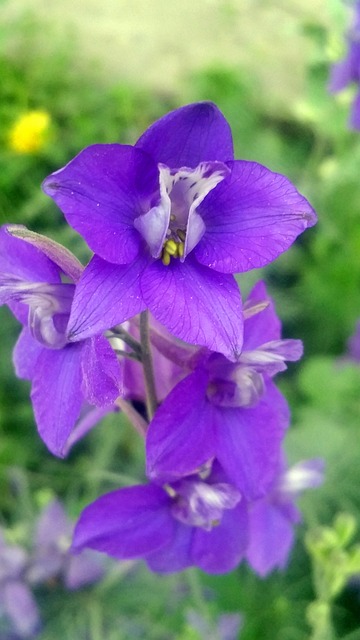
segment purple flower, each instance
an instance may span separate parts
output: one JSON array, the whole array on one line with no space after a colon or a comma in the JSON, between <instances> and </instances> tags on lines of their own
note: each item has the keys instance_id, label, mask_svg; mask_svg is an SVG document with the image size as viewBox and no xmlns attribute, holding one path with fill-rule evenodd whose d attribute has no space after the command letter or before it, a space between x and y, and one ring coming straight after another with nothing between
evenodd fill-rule
<instances>
[{"instance_id":1,"label":"purple flower","mask_svg":"<svg viewBox=\"0 0 360 640\"><path fill-rule=\"evenodd\" d=\"M69 325L69 335L72 342L96 334L137 314L146 308L175 336L191 344L202 345L236 360L241 350L242 334L241 298L236 282L231 274L264 266L288 248L302 231L315 223L316 217L312 208L287 179L254 162L234 160L231 132L228 123L215 105L205 102L185 106L168 114L153 124L133 146L116 144L96 145L86 148L66 166L48 177L44 183L44 191L52 197L64 213L67 220L85 239L95 254L84 272L76 289Z\"/></svg>"},{"instance_id":2,"label":"purple flower","mask_svg":"<svg viewBox=\"0 0 360 640\"><path fill-rule=\"evenodd\" d=\"M271 299L267 294L264 284L260 282L253 289L245 306L244 341L243 350L237 363L232 363L220 354L203 355L194 371L180 382L167 397L157 411L149 427L146 444L147 454L147 474L153 481L168 482L191 473L216 457L230 479L247 499L254 499L265 493L278 470L280 458L280 446L289 421L289 410L285 400L272 381L271 376L285 368L285 360L296 360L302 356L302 346L299 340L281 340L281 327Z\"/></svg>"},{"instance_id":3,"label":"purple flower","mask_svg":"<svg viewBox=\"0 0 360 640\"><path fill-rule=\"evenodd\" d=\"M202 614L195 610L189 610L186 615L187 620L193 629L194 628L199 635L199 640L238 640L243 621L242 616L237 613L231 613L221 614L218 616L215 624L211 624L208 620L203 617Z\"/></svg>"},{"instance_id":4,"label":"purple flower","mask_svg":"<svg viewBox=\"0 0 360 640\"><path fill-rule=\"evenodd\" d=\"M67 517L63 507L58 500L54 500L44 509L37 523L34 540L34 546L27 574L28 581L33 584L39 584L62 575L65 586L69 589L76 589L99 580L104 575L104 568L95 554L86 551L79 555L75 556L69 553L73 526Z\"/></svg>"},{"instance_id":5,"label":"purple flower","mask_svg":"<svg viewBox=\"0 0 360 640\"><path fill-rule=\"evenodd\" d=\"M89 416L89 404L110 410L121 390L121 369L115 354L106 339L98 336L71 345L67 339L67 326L76 283L82 273L82 266L71 253L56 243L38 234L29 231L24 227L11 225L0 228L0 304L8 304L15 316L24 326L14 351L14 362L17 376L30 380L32 384L31 397L39 433L47 446L55 455L63 456L68 449L68 440L79 417L86 418L87 430L99 417L99 409ZM83 425L74 440L86 430Z\"/></svg>"},{"instance_id":6,"label":"purple flower","mask_svg":"<svg viewBox=\"0 0 360 640\"><path fill-rule=\"evenodd\" d=\"M31 591L26 583L25 572L28 561L28 555L21 547L7 544L0 531L0 615L4 614L11 623L13 629L19 638L30 638L34 636L38 630L40 625L40 619L37 606Z\"/></svg>"},{"instance_id":7,"label":"purple flower","mask_svg":"<svg viewBox=\"0 0 360 640\"><path fill-rule=\"evenodd\" d=\"M354 6L354 18L352 27L347 37L348 45L348 50L345 59L335 64L332 69L329 85L329 90L334 93L339 92L351 83L355 83L359 88L360 82L360 3L358 0ZM360 129L360 91L358 91L353 103L350 116L350 126L355 129Z\"/></svg>"},{"instance_id":8,"label":"purple flower","mask_svg":"<svg viewBox=\"0 0 360 640\"><path fill-rule=\"evenodd\" d=\"M294 525L301 520L301 515L294 503L304 490L320 486L323 481L324 462L320 459L313 459L300 462L286 470L279 473L267 495L263 498L253 503L249 508L249 544L246 555L248 562L256 572L263 577L276 568L284 568L286 564L294 542Z\"/></svg>"},{"instance_id":9,"label":"purple flower","mask_svg":"<svg viewBox=\"0 0 360 640\"><path fill-rule=\"evenodd\" d=\"M84 509L75 528L73 548L76 552L88 547L103 552L118 559L128 559L143 558L153 571L166 573L181 570L194 565L210 573L222 573L233 569L240 561L244 555L247 543L247 509L237 489L229 483L219 467L214 467L212 472L206 480L196 475L162 487L152 484L129 487L106 494Z\"/></svg>"},{"instance_id":10,"label":"purple flower","mask_svg":"<svg viewBox=\"0 0 360 640\"><path fill-rule=\"evenodd\" d=\"M351 336L348 342L348 355L354 362L360 363L360 321L358 321L356 327L355 333Z\"/></svg>"}]
</instances>

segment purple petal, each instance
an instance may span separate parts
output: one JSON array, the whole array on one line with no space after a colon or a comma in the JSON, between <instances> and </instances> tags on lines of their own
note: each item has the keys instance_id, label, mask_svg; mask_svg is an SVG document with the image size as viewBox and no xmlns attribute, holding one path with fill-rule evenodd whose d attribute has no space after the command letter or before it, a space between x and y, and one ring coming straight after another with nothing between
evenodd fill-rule
<instances>
[{"instance_id":1,"label":"purple petal","mask_svg":"<svg viewBox=\"0 0 360 640\"><path fill-rule=\"evenodd\" d=\"M103 258L117 264L127 264L137 257L141 246L141 239L134 225L134 219L149 210L154 195L159 196L159 182L157 165L141 150L126 145L106 144L91 146L85 149L63 168L49 176L43 183L43 189L57 204L64 214L69 224L83 236L92 250Z\"/></svg>"},{"instance_id":2,"label":"purple petal","mask_svg":"<svg viewBox=\"0 0 360 640\"><path fill-rule=\"evenodd\" d=\"M64 457L67 456L72 447L100 422L105 415L106 415L117 408L110 406L98 408L99 407L94 408L83 405L80 417L69 437L64 448Z\"/></svg>"},{"instance_id":3,"label":"purple petal","mask_svg":"<svg viewBox=\"0 0 360 640\"><path fill-rule=\"evenodd\" d=\"M115 353L106 339L101 336L97 336L85 341L81 355L82 359L82 391L85 398L90 404L102 407L112 405L119 395L123 394L123 376L121 367Z\"/></svg>"},{"instance_id":4,"label":"purple petal","mask_svg":"<svg viewBox=\"0 0 360 640\"><path fill-rule=\"evenodd\" d=\"M157 411L149 427L146 440L147 462L147 475L152 479L169 481L190 474L214 455L215 450L212 423L212 408L206 397L206 390L208 383L208 376L206 372L197 370L179 383L167 397Z\"/></svg>"},{"instance_id":5,"label":"purple petal","mask_svg":"<svg viewBox=\"0 0 360 640\"><path fill-rule=\"evenodd\" d=\"M209 532L199 528L195 531L192 550L192 556L194 563L203 570L209 573L224 573L230 571L236 567L244 556L246 549L248 538L247 510L244 504L242 502L234 508L224 512L221 522L218 526L214 526Z\"/></svg>"},{"instance_id":6,"label":"purple petal","mask_svg":"<svg viewBox=\"0 0 360 640\"><path fill-rule=\"evenodd\" d=\"M188 167L194 169L200 162L216 160L225 162L233 159L233 148L231 131L229 125L223 115L215 105L209 102L201 102L182 107L167 114L148 128L136 143L136 147L141 148L154 158L157 163L161 162L172 168Z\"/></svg>"},{"instance_id":7,"label":"purple petal","mask_svg":"<svg viewBox=\"0 0 360 640\"><path fill-rule=\"evenodd\" d=\"M35 376L37 361L44 348L44 347L31 336L30 331L26 328L24 328L21 333L18 339L13 352L13 359L16 375L20 378L30 380Z\"/></svg>"},{"instance_id":8,"label":"purple petal","mask_svg":"<svg viewBox=\"0 0 360 640\"><path fill-rule=\"evenodd\" d=\"M162 488L150 485L129 487L106 494L84 509L75 528L73 548L76 552L87 547L102 552L119 559L128 559L140 557L160 548L169 542L173 538L175 524L168 507L170 499Z\"/></svg>"},{"instance_id":9,"label":"purple petal","mask_svg":"<svg viewBox=\"0 0 360 640\"><path fill-rule=\"evenodd\" d=\"M69 323L69 338L74 341L80 340L102 332L117 324L121 323L144 310L146 306L140 288L140 276L150 259L146 256L141 256L130 265L114 265L106 262L95 255L86 268L76 288Z\"/></svg>"},{"instance_id":10,"label":"purple petal","mask_svg":"<svg viewBox=\"0 0 360 640\"><path fill-rule=\"evenodd\" d=\"M7 225L7 231L12 236L23 240L36 247L62 270L67 275L75 282L79 279L83 270L83 266L71 252L67 249L53 240L29 230L24 225Z\"/></svg>"},{"instance_id":11,"label":"purple petal","mask_svg":"<svg viewBox=\"0 0 360 640\"><path fill-rule=\"evenodd\" d=\"M74 344L59 350L44 349L37 362L37 370L33 380L31 396L36 421L39 433L46 445L53 454L62 457L67 440L78 418L83 400L81 389L81 355L82 345Z\"/></svg>"},{"instance_id":12,"label":"purple petal","mask_svg":"<svg viewBox=\"0 0 360 640\"><path fill-rule=\"evenodd\" d=\"M8 582L3 586L2 591L3 600L2 605L6 614L10 619L18 635L22 638L31 638L39 630L40 622L39 612L33 596L29 588L23 582Z\"/></svg>"},{"instance_id":13,"label":"purple petal","mask_svg":"<svg viewBox=\"0 0 360 640\"><path fill-rule=\"evenodd\" d=\"M356 130L360 130L360 93L359 91L356 95L351 107L350 119L349 124L351 128Z\"/></svg>"},{"instance_id":14,"label":"purple petal","mask_svg":"<svg viewBox=\"0 0 360 640\"><path fill-rule=\"evenodd\" d=\"M12 276L22 281L30 283L40 282L51 283L60 283L59 268L38 248L10 235L7 231L7 227L0 227L0 275ZM0 284L0 304L4 304L7 301L3 297Z\"/></svg>"},{"instance_id":15,"label":"purple petal","mask_svg":"<svg viewBox=\"0 0 360 640\"><path fill-rule=\"evenodd\" d=\"M246 554L248 562L252 567L261 577L265 576L275 568L282 568L287 564L288 557L294 542L294 538L293 525L280 510L263 500L253 504L249 514L249 544Z\"/></svg>"},{"instance_id":16,"label":"purple petal","mask_svg":"<svg viewBox=\"0 0 360 640\"><path fill-rule=\"evenodd\" d=\"M262 267L272 261L289 248L299 234L316 223L316 215L307 200L300 194L286 177L272 172L260 164L244 161L235 161L229 164L231 175L217 186L207 197L199 207L199 213L206 224L206 232L194 251L199 262L220 272L229 273L240 272Z\"/></svg>"},{"instance_id":17,"label":"purple petal","mask_svg":"<svg viewBox=\"0 0 360 640\"><path fill-rule=\"evenodd\" d=\"M9 579L16 579L20 577L24 570L28 559L27 555L24 549L19 546L6 544L2 538L0 546L0 583L1 583Z\"/></svg>"},{"instance_id":18,"label":"purple petal","mask_svg":"<svg viewBox=\"0 0 360 640\"><path fill-rule=\"evenodd\" d=\"M65 574L65 585L67 589L74 590L79 589L86 585L91 584L101 579L104 574L104 567L97 554L85 550L84 552L79 555L68 555L68 565Z\"/></svg>"},{"instance_id":19,"label":"purple petal","mask_svg":"<svg viewBox=\"0 0 360 640\"><path fill-rule=\"evenodd\" d=\"M222 408L214 407L213 417L216 431L216 454L226 473L247 499L254 499L264 494L278 470L281 443L289 421L289 413L288 406L284 398L269 379L266 385L266 393L255 408Z\"/></svg>"},{"instance_id":20,"label":"purple petal","mask_svg":"<svg viewBox=\"0 0 360 640\"><path fill-rule=\"evenodd\" d=\"M193 527L184 526L180 523L175 523L174 535L170 541L158 550L153 552L146 557L147 564L151 570L160 573L168 573L181 571L193 564L191 556L191 547L193 535Z\"/></svg>"},{"instance_id":21,"label":"purple petal","mask_svg":"<svg viewBox=\"0 0 360 640\"><path fill-rule=\"evenodd\" d=\"M251 350L255 349L264 343L274 340L279 340L281 337L281 323L276 313L274 302L268 293L264 281L258 281L249 294L244 307L244 311L254 305L254 306L263 302L267 303L267 307L258 313L246 319L244 323L244 336L243 351Z\"/></svg>"},{"instance_id":22,"label":"purple petal","mask_svg":"<svg viewBox=\"0 0 360 640\"><path fill-rule=\"evenodd\" d=\"M145 303L158 321L178 338L192 344L204 346L222 353L232 360L236 360L241 351L243 327L241 298L237 283L230 275L216 273L198 264L189 257L183 264L174 259L166 268L159 260L148 266L141 277L141 287Z\"/></svg>"},{"instance_id":23,"label":"purple petal","mask_svg":"<svg viewBox=\"0 0 360 640\"><path fill-rule=\"evenodd\" d=\"M66 536L71 534L72 528L63 506L58 500L54 500L44 508L39 518L35 534L35 544L40 547L51 546L55 544L58 544L62 537Z\"/></svg>"}]
</instances>

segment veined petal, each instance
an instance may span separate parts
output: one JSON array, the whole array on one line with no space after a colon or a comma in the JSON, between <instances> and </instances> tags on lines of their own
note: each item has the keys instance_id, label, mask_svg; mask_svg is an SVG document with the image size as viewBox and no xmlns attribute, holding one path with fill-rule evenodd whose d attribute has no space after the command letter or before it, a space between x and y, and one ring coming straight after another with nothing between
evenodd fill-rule
<instances>
[{"instance_id":1,"label":"veined petal","mask_svg":"<svg viewBox=\"0 0 360 640\"><path fill-rule=\"evenodd\" d=\"M78 418L83 400L81 389L81 355L82 345L74 344L59 350L53 350L44 348L37 362L36 372L33 378L31 397L36 421L39 433L46 445L53 454L62 457L67 440Z\"/></svg>"},{"instance_id":2,"label":"veined petal","mask_svg":"<svg viewBox=\"0 0 360 640\"><path fill-rule=\"evenodd\" d=\"M149 265L141 276L141 289L145 303L158 321L177 337L191 344L205 346L212 350L220 352L233 361L237 359L241 351L243 327L241 298L237 283L230 275L216 273L198 264L189 257L184 263L174 260L166 268L159 260Z\"/></svg>"},{"instance_id":3,"label":"veined petal","mask_svg":"<svg viewBox=\"0 0 360 640\"><path fill-rule=\"evenodd\" d=\"M123 372L115 353L106 338L100 336L96 336L85 341L83 347L81 356L82 374L82 391L85 398L90 404L98 406L108 406L114 403L118 396L123 394Z\"/></svg>"},{"instance_id":4,"label":"veined petal","mask_svg":"<svg viewBox=\"0 0 360 640\"><path fill-rule=\"evenodd\" d=\"M127 559L140 557L161 548L171 540L174 534L175 523L170 514L168 507L170 499L162 488L150 485L128 487L104 495L88 506L82 513L75 529L73 543L73 549L78 552L87 547L102 552L119 559Z\"/></svg>"},{"instance_id":5,"label":"veined petal","mask_svg":"<svg viewBox=\"0 0 360 640\"><path fill-rule=\"evenodd\" d=\"M146 443L147 475L152 479L158 481L170 481L192 473L215 454L212 421L212 407L206 399L206 389L208 382L208 375L205 371L197 370L179 383L167 397L157 411L148 429Z\"/></svg>"},{"instance_id":6,"label":"veined petal","mask_svg":"<svg viewBox=\"0 0 360 640\"><path fill-rule=\"evenodd\" d=\"M262 267L272 261L291 246L298 235L316 222L316 215L309 203L295 188L287 178L279 174L274 173L260 164L244 161L235 161L227 164L231 170L231 175L209 194L199 208L199 213L206 224L206 232L194 251L199 262L218 271L226 273L234 273Z\"/></svg>"},{"instance_id":7,"label":"veined petal","mask_svg":"<svg viewBox=\"0 0 360 640\"><path fill-rule=\"evenodd\" d=\"M138 256L142 241L134 225L134 219L150 209L154 198L159 199L158 171L156 163L143 151L127 145L113 144L92 145L81 152L63 168L49 176L43 183L43 188L46 194L52 197L64 214L69 224L83 236L92 250L102 258L116 264L128 264Z\"/></svg>"},{"instance_id":8,"label":"veined petal","mask_svg":"<svg viewBox=\"0 0 360 640\"><path fill-rule=\"evenodd\" d=\"M150 126L140 138L136 144L136 148L141 148L154 158L156 162L161 162L172 168L181 167L196 167L200 162L212 160L216 160L224 162L233 159L233 147L231 131L229 125L220 110L212 102L199 102L182 107L167 114Z\"/></svg>"},{"instance_id":9,"label":"veined petal","mask_svg":"<svg viewBox=\"0 0 360 640\"><path fill-rule=\"evenodd\" d=\"M102 332L117 324L121 323L144 310L146 306L140 287L140 276L151 258L147 256L142 256L129 265L116 265L108 263L95 255L86 268L76 288L68 326L69 338L72 341L80 340Z\"/></svg>"},{"instance_id":10,"label":"veined petal","mask_svg":"<svg viewBox=\"0 0 360 640\"><path fill-rule=\"evenodd\" d=\"M239 489L246 499L251 500L263 495L268 488L278 470L281 443L289 421L289 413L288 406L284 398L272 382L268 380L266 386L266 392L255 408L222 408L214 407L213 417L216 441L216 456L230 479Z\"/></svg>"},{"instance_id":11,"label":"veined petal","mask_svg":"<svg viewBox=\"0 0 360 640\"><path fill-rule=\"evenodd\" d=\"M265 282L259 281L254 286L250 292L244 306L244 312L246 319L244 322L244 337L243 350L249 351L254 350L264 343L274 340L279 340L281 337L281 323L279 318L276 313L274 302L271 296L268 294ZM250 317L246 317L247 311L251 307L262 303L266 303L266 307L258 313L255 314Z\"/></svg>"}]
</instances>

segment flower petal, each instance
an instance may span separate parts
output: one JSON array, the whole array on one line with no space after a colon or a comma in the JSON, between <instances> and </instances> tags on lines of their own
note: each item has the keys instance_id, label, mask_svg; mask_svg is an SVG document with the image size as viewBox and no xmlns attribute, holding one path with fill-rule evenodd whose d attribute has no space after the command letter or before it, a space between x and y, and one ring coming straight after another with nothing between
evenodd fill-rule
<instances>
[{"instance_id":1,"label":"flower petal","mask_svg":"<svg viewBox=\"0 0 360 640\"><path fill-rule=\"evenodd\" d=\"M85 341L81 356L82 360L82 391L84 396L89 403L101 407L113 404L117 398L123 391L123 372L115 353L106 339L101 336L97 336Z\"/></svg>"},{"instance_id":2,"label":"flower petal","mask_svg":"<svg viewBox=\"0 0 360 640\"><path fill-rule=\"evenodd\" d=\"M266 287L265 282L259 280L255 285L250 292L244 306L244 314L251 307L261 303L267 303L266 308L246 319L244 323L244 336L243 351L254 350L264 343L274 340L279 340L281 337L281 323L276 313L274 302L268 293Z\"/></svg>"},{"instance_id":3,"label":"flower petal","mask_svg":"<svg viewBox=\"0 0 360 640\"><path fill-rule=\"evenodd\" d=\"M83 400L81 389L81 355L82 345L74 344L59 350L44 349L37 361L37 370L33 380L31 396L36 421L39 433L46 445L53 454L62 457L67 440L78 418Z\"/></svg>"},{"instance_id":4,"label":"flower petal","mask_svg":"<svg viewBox=\"0 0 360 640\"><path fill-rule=\"evenodd\" d=\"M204 346L222 353L232 360L236 360L241 352L243 327L241 298L237 283L231 276L217 273L198 264L189 257L183 264L174 259L166 268L160 260L149 265L141 277L141 288L145 303L158 321L177 337L192 344Z\"/></svg>"},{"instance_id":5,"label":"flower petal","mask_svg":"<svg viewBox=\"0 0 360 640\"><path fill-rule=\"evenodd\" d=\"M44 236L29 230L24 225L7 225L7 232L12 236L23 240L36 247L62 270L67 275L75 282L79 279L83 270L83 266L71 252L67 249L53 240Z\"/></svg>"},{"instance_id":6,"label":"flower petal","mask_svg":"<svg viewBox=\"0 0 360 640\"><path fill-rule=\"evenodd\" d=\"M288 406L284 398L272 382L268 380L266 386L266 393L255 408L214 408L213 418L215 427L216 441L216 456L229 477L247 499L252 500L264 494L278 470L281 442L288 424L289 418Z\"/></svg>"},{"instance_id":7,"label":"flower petal","mask_svg":"<svg viewBox=\"0 0 360 640\"><path fill-rule=\"evenodd\" d=\"M174 534L171 540L160 549L153 552L146 557L147 564L151 570L160 573L168 573L181 571L193 564L191 556L191 548L193 533L193 527L184 526L180 523L174 522L175 525Z\"/></svg>"},{"instance_id":8,"label":"flower petal","mask_svg":"<svg viewBox=\"0 0 360 640\"><path fill-rule=\"evenodd\" d=\"M188 167L193 168L203 161L219 160L224 162L233 159L233 148L231 131L229 125L223 115L212 102L199 102L182 107L167 114L150 126L136 143L136 147L142 149L152 156L156 162L161 162L172 168Z\"/></svg>"},{"instance_id":9,"label":"flower petal","mask_svg":"<svg viewBox=\"0 0 360 640\"><path fill-rule=\"evenodd\" d=\"M108 263L95 255L86 268L76 288L68 326L69 339L73 341L81 340L104 331L117 324L122 323L145 309L146 305L143 300L140 288L140 275L150 260L146 255L140 257L130 265L116 265Z\"/></svg>"},{"instance_id":10,"label":"flower petal","mask_svg":"<svg viewBox=\"0 0 360 640\"><path fill-rule=\"evenodd\" d=\"M206 398L206 389L208 382L208 375L205 371L197 370L179 383L167 397L157 411L149 427L146 440L147 462L147 475L152 479L168 481L190 474L214 455L214 439L212 425L212 408Z\"/></svg>"},{"instance_id":11,"label":"flower petal","mask_svg":"<svg viewBox=\"0 0 360 640\"><path fill-rule=\"evenodd\" d=\"M52 197L64 214L69 224L83 236L92 250L103 258L117 264L127 264L137 257L141 246L141 239L133 224L135 218L148 210L155 194L159 195L159 182L157 165L145 153L128 145L110 144L90 146L83 150L69 163L63 168L49 176L43 183L43 188L46 194Z\"/></svg>"},{"instance_id":12,"label":"flower petal","mask_svg":"<svg viewBox=\"0 0 360 640\"><path fill-rule=\"evenodd\" d=\"M37 361L44 348L44 347L31 336L30 331L26 328L24 328L19 337L13 351L13 359L16 375L20 378L30 380L32 379L36 372L36 367Z\"/></svg>"},{"instance_id":13,"label":"flower petal","mask_svg":"<svg viewBox=\"0 0 360 640\"><path fill-rule=\"evenodd\" d=\"M249 543L246 556L249 563L256 573L263 577L276 568L282 568L287 564L288 557L294 542L293 524L285 515L281 510L263 500L260 500L252 506L249 515Z\"/></svg>"},{"instance_id":14,"label":"flower petal","mask_svg":"<svg viewBox=\"0 0 360 640\"><path fill-rule=\"evenodd\" d=\"M66 568L64 579L66 588L72 590L78 589L84 586L95 582L101 579L106 569L100 561L101 559L96 554L86 550L79 555L69 556L67 570Z\"/></svg>"},{"instance_id":15,"label":"flower petal","mask_svg":"<svg viewBox=\"0 0 360 640\"><path fill-rule=\"evenodd\" d=\"M206 232L194 251L199 262L218 271L229 273L240 272L262 267L272 261L289 248L299 234L316 223L316 215L307 200L300 194L286 177L272 172L260 164L244 161L235 161L228 164L231 169L231 175L218 185L207 197L199 207L199 213L206 224Z\"/></svg>"},{"instance_id":16,"label":"flower petal","mask_svg":"<svg viewBox=\"0 0 360 640\"><path fill-rule=\"evenodd\" d=\"M73 550L79 551L85 548L89 548L100 551L119 559L128 559L140 557L162 547L172 539L174 531L174 521L168 508L169 498L163 489L159 487L150 485L128 487L104 495L84 509L74 531Z\"/></svg>"},{"instance_id":17,"label":"flower petal","mask_svg":"<svg viewBox=\"0 0 360 640\"><path fill-rule=\"evenodd\" d=\"M192 556L194 563L204 571L217 574L221 573L225 573L232 570L237 566L244 556L246 549L248 538L248 524L247 511L244 503L240 502L235 508L224 512L220 524L213 527L210 531L206 531L200 528L195 531L192 550Z\"/></svg>"},{"instance_id":18,"label":"flower petal","mask_svg":"<svg viewBox=\"0 0 360 640\"><path fill-rule=\"evenodd\" d=\"M32 638L39 631L40 623L40 617L37 605L30 589L25 583L18 581L10 581L3 585L2 592L2 609L10 619L17 634L22 638Z\"/></svg>"}]
</instances>

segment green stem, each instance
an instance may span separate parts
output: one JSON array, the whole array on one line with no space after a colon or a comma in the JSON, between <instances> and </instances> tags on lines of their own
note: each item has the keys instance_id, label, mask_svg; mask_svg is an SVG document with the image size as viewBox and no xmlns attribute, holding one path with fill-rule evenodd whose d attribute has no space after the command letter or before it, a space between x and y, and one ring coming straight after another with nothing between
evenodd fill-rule
<instances>
[{"instance_id":1,"label":"green stem","mask_svg":"<svg viewBox=\"0 0 360 640\"><path fill-rule=\"evenodd\" d=\"M150 342L148 316L148 311L143 311L140 315L140 333L142 353L142 361L144 376L146 395L146 402L148 418L150 420L152 419L157 408L157 401L154 375L151 349Z\"/></svg>"}]
</instances>

